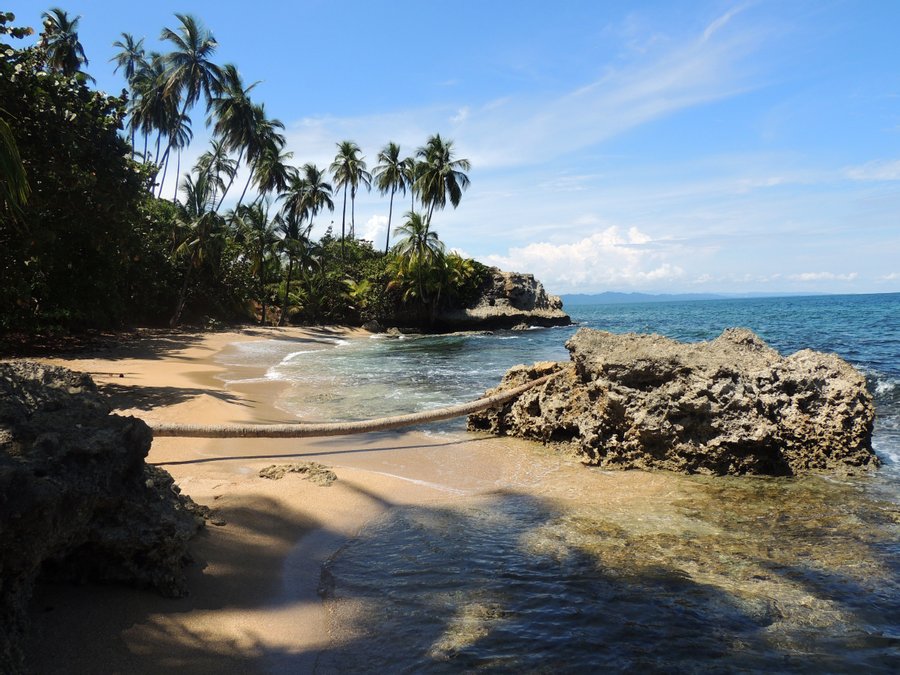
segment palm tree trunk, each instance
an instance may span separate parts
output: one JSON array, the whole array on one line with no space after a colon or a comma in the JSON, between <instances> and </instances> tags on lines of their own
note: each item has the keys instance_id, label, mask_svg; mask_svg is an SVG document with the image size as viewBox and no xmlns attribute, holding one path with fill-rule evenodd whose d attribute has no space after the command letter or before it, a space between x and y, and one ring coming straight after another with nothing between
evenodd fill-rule
<instances>
[{"instance_id":1,"label":"palm tree trunk","mask_svg":"<svg viewBox=\"0 0 900 675\"><path fill-rule=\"evenodd\" d=\"M240 197L235 207L235 210L240 206L253 177L253 171L252 168L247 181ZM223 197L224 200L224 194Z\"/></svg>"},{"instance_id":2,"label":"palm tree trunk","mask_svg":"<svg viewBox=\"0 0 900 675\"><path fill-rule=\"evenodd\" d=\"M216 213L224 201L225 197L233 183L238 168L242 159L244 150L242 148L239 153L237 160L237 164L235 168L235 173L231 176L228 184L224 190L220 200L215 209Z\"/></svg>"},{"instance_id":3,"label":"palm tree trunk","mask_svg":"<svg viewBox=\"0 0 900 675\"><path fill-rule=\"evenodd\" d=\"M342 224L341 247L341 255L342 261L344 258L344 248L345 230L346 212L347 190L348 185L346 182L344 186L342 218Z\"/></svg>"},{"instance_id":4,"label":"palm tree trunk","mask_svg":"<svg viewBox=\"0 0 900 675\"><path fill-rule=\"evenodd\" d=\"M177 156L176 176L175 187L173 195L173 203L177 203L178 183L178 179L180 175L180 163L181 151L179 148Z\"/></svg>"},{"instance_id":5,"label":"palm tree trunk","mask_svg":"<svg viewBox=\"0 0 900 675\"><path fill-rule=\"evenodd\" d=\"M284 326L287 315L288 302L290 286L292 278L293 260L293 256L289 254L289 265L282 307L281 315L278 326Z\"/></svg>"},{"instance_id":6,"label":"palm tree trunk","mask_svg":"<svg viewBox=\"0 0 900 675\"><path fill-rule=\"evenodd\" d=\"M163 173L162 178L160 182L159 192L158 197L161 198L163 190L164 182L166 177L169 159L171 145L166 150L163 156Z\"/></svg>"},{"instance_id":7,"label":"palm tree trunk","mask_svg":"<svg viewBox=\"0 0 900 675\"><path fill-rule=\"evenodd\" d=\"M190 261L186 271L178 299L175 312L169 323L170 328L173 328L177 326L186 301L186 297L190 275L193 265Z\"/></svg>"},{"instance_id":8,"label":"palm tree trunk","mask_svg":"<svg viewBox=\"0 0 900 675\"><path fill-rule=\"evenodd\" d=\"M355 238L355 190L351 190L351 217L350 238L353 239Z\"/></svg>"},{"instance_id":9,"label":"palm tree trunk","mask_svg":"<svg viewBox=\"0 0 900 675\"><path fill-rule=\"evenodd\" d=\"M390 200L389 211L389 218L387 228L387 234L386 241L385 254L386 256L389 250L390 234L392 214L392 207L395 190L396 189L394 185L392 185Z\"/></svg>"}]
</instances>

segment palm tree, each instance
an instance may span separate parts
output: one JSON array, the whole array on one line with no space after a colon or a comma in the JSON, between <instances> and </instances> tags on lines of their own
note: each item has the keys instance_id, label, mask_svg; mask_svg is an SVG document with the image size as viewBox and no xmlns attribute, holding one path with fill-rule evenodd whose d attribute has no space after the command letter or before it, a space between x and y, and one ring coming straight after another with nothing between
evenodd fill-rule
<instances>
[{"instance_id":1,"label":"palm tree","mask_svg":"<svg viewBox=\"0 0 900 675\"><path fill-rule=\"evenodd\" d=\"M296 170L286 163L293 156L293 152L282 152L276 144L269 144L263 149L254 165L254 182L258 192L258 196L255 202L259 202L267 195L274 192L279 193L283 192L291 181L297 174Z\"/></svg>"},{"instance_id":2,"label":"palm tree","mask_svg":"<svg viewBox=\"0 0 900 675\"><path fill-rule=\"evenodd\" d=\"M231 213L231 220L244 241L251 263L251 272L257 275L259 299L261 304L261 323L266 324L267 304L267 269L271 260L275 247L278 242L274 225L268 216L268 209L258 202L252 204L238 207Z\"/></svg>"},{"instance_id":3,"label":"palm tree","mask_svg":"<svg viewBox=\"0 0 900 675\"><path fill-rule=\"evenodd\" d=\"M150 54L150 58L144 62L135 74L132 85L133 95L130 113L132 128L139 129L144 137L143 161L148 161L147 152L148 137L157 132L156 153L153 163L158 163L159 159L161 139L170 120L177 114L177 103L174 98L165 94L166 69L162 55L154 52Z\"/></svg>"},{"instance_id":4,"label":"palm tree","mask_svg":"<svg viewBox=\"0 0 900 675\"><path fill-rule=\"evenodd\" d=\"M249 94L259 81L245 87L237 68L232 64L226 64L221 70L221 90L210 102L211 111L206 124L213 124L213 134L221 139L225 148L231 152L238 152L236 165L239 165L255 131L256 115ZM219 208L232 184L234 174L223 191L217 208Z\"/></svg>"},{"instance_id":5,"label":"palm tree","mask_svg":"<svg viewBox=\"0 0 900 675\"><path fill-rule=\"evenodd\" d=\"M277 157L286 142L285 137L277 130L284 130L284 125L280 120L267 118L265 111L264 104L251 105L253 123L244 145L245 157L251 168L247 181L235 209L240 206L258 167L262 168L265 166L259 162L265 153L273 154Z\"/></svg>"},{"instance_id":6,"label":"palm tree","mask_svg":"<svg viewBox=\"0 0 900 675\"><path fill-rule=\"evenodd\" d=\"M318 169L315 164L307 163L292 177L287 190L279 197L285 201L281 212L302 219L308 217L310 222L309 227L313 226L314 218L324 207L333 212L334 206L332 198L332 187L325 179L325 172Z\"/></svg>"},{"instance_id":7,"label":"palm tree","mask_svg":"<svg viewBox=\"0 0 900 675\"><path fill-rule=\"evenodd\" d=\"M81 71L81 66L88 66L88 60L78 37L77 29L81 16L70 19L66 11L55 7L42 14L44 30L40 43L47 51L47 63L50 68L59 72L66 76L72 76Z\"/></svg>"},{"instance_id":8,"label":"palm tree","mask_svg":"<svg viewBox=\"0 0 900 675\"><path fill-rule=\"evenodd\" d=\"M415 211L416 189L417 179L421 172L421 164L413 157L408 157L403 160L402 169L404 179L409 189L411 200L411 211Z\"/></svg>"},{"instance_id":9,"label":"palm tree","mask_svg":"<svg viewBox=\"0 0 900 675\"><path fill-rule=\"evenodd\" d=\"M436 232L430 230L430 223L419 213L407 212L406 221L397 228L394 237L403 237L394 247L399 275L410 281L406 295L417 295L426 306L430 303L429 282L431 276L443 267L444 247Z\"/></svg>"},{"instance_id":10,"label":"palm tree","mask_svg":"<svg viewBox=\"0 0 900 675\"><path fill-rule=\"evenodd\" d=\"M177 125L170 130L170 148L175 148L177 152L176 177L176 188L173 197L173 202L177 201L178 181L177 179L180 174L180 162L182 149L189 144L193 136L190 117L183 115L180 119ZM165 163L165 167L161 184L164 182L168 163L168 157ZM215 192L215 182L210 182L211 186Z\"/></svg>"},{"instance_id":11,"label":"palm tree","mask_svg":"<svg viewBox=\"0 0 900 675\"><path fill-rule=\"evenodd\" d=\"M390 192L389 215L386 240L385 255L389 251L393 201L395 192L399 191L405 194L407 185L405 166L405 160L400 159L400 145L390 141L381 151L378 156L378 163L374 169L375 182L380 194L384 195Z\"/></svg>"},{"instance_id":12,"label":"palm tree","mask_svg":"<svg viewBox=\"0 0 900 675\"><path fill-rule=\"evenodd\" d=\"M174 50L165 56L166 76L163 92L165 96L183 101L180 114L173 120L176 124L199 99L202 93L209 107L214 95L219 92L221 76L219 67L210 60L218 45L211 33L191 15L175 13L181 24L178 33L165 27L160 35L161 40L171 42L174 46ZM174 135L169 133L170 147Z\"/></svg>"},{"instance_id":13,"label":"palm tree","mask_svg":"<svg viewBox=\"0 0 900 675\"><path fill-rule=\"evenodd\" d=\"M351 191L351 202L355 200L356 190L361 182L368 187L371 183L371 176L366 169L366 165L363 159L358 154L362 151L354 141L346 140L337 144L338 152L330 168L335 180L335 186L339 189L343 188L343 200L341 245L342 257L344 252L343 242L346 236L346 213L347 191L349 187ZM351 237L353 232L353 215L354 207L351 203Z\"/></svg>"},{"instance_id":14,"label":"palm tree","mask_svg":"<svg viewBox=\"0 0 900 675\"><path fill-rule=\"evenodd\" d=\"M275 220L277 230L282 236L279 248L288 256L288 265L279 326L284 325L288 314L289 295L292 279L295 259L299 255L303 240L307 238L311 226L303 228L303 218L305 214L296 212L291 209L278 215Z\"/></svg>"},{"instance_id":15,"label":"palm tree","mask_svg":"<svg viewBox=\"0 0 900 675\"><path fill-rule=\"evenodd\" d=\"M416 183L422 202L428 208L427 219L429 224L435 207L445 208L448 197L454 209L458 206L463 192L469 185L469 178L464 172L470 170L470 164L467 159L453 159L453 142L443 140L438 133L429 138L425 145L417 150L417 155L423 159L423 166Z\"/></svg>"},{"instance_id":16,"label":"palm tree","mask_svg":"<svg viewBox=\"0 0 900 675\"><path fill-rule=\"evenodd\" d=\"M206 172L202 172L196 175L196 180L191 176L186 176L181 188L185 199L184 204L179 204L179 213L177 223L183 232L175 252L175 257L187 257L187 265L175 312L170 321L170 327L178 325L185 304L192 271L199 268L207 257L222 231L223 220L212 210L212 193Z\"/></svg>"},{"instance_id":17,"label":"palm tree","mask_svg":"<svg viewBox=\"0 0 900 675\"><path fill-rule=\"evenodd\" d=\"M203 171L207 174L212 186L212 198L214 202L218 199L218 193L225 190L225 184L223 176L229 179L229 184L235 177L237 166L237 161L228 157L224 142L215 138L210 141L210 149L203 153L198 159L196 167L197 172Z\"/></svg>"},{"instance_id":18,"label":"palm tree","mask_svg":"<svg viewBox=\"0 0 900 675\"><path fill-rule=\"evenodd\" d=\"M146 66L145 53L142 38L136 42L131 34L122 32L122 40L118 40L113 43L113 47L120 48L120 52L109 60L116 62L115 73L121 68L131 91L131 100L134 101L136 97L135 86L135 79L138 73ZM132 159L134 159L135 151L135 137L137 126L134 122L133 108L129 118L129 129L131 133Z\"/></svg>"}]
</instances>

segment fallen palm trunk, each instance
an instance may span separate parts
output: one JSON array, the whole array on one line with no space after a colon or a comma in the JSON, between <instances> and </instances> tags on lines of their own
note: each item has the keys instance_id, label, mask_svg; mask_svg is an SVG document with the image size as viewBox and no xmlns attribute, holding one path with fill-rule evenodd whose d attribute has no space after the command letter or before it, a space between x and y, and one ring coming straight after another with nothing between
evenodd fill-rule
<instances>
[{"instance_id":1,"label":"fallen palm trunk","mask_svg":"<svg viewBox=\"0 0 900 675\"><path fill-rule=\"evenodd\" d=\"M150 424L154 437L250 438L294 438L317 437L357 434L389 430L464 416L502 404L520 395L530 389L545 383L556 374L551 374L533 380L519 386L482 399L440 409L411 414L360 421L329 423L309 423L205 425L170 423Z\"/></svg>"}]
</instances>

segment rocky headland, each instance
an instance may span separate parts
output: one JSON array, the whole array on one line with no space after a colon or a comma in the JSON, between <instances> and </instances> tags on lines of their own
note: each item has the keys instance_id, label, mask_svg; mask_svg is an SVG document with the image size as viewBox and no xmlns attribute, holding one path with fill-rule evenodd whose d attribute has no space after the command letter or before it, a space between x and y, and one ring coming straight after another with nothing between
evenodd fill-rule
<instances>
[{"instance_id":1,"label":"rocky headland","mask_svg":"<svg viewBox=\"0 0 900 675\"><path fill-rule=\"evenodd\" d=\"M748 329L729 329L713 341L690 344L680 343L657 335L617 334L582 328L566 344L572 358L570 363L549 362L511 368L492 394L554 372L558 375L501 407L469 416L468 429L569 445L579 453L585 463L606 468L663 469L688 473L792 475L814 472L850 472L880 465L870 445L875 411L863 375L836 355L803 350L784 358Z\"/></svg>"},{"instance_id":2,"label":"rocky headland","mask_svg":"<svg viewBox=\"0 0 900 675\"><path fill-rule=\"evenodd\" d=\"M114 415L88 375L61 368L29 362L0 363L0 626L0 672L20 672L22 668L21 640L26 628L27 606L37 577L120 582L152 588L166 596L178 597L186 593L183 565L188 561L187 543L204 523L201 508L182 495L167 472L144 463L152 441L151 429L139 419Z\"/></svg>"},{"instance_id":3,"label":"rocky headland","mask_svg":"<svg viewBox=\"0 0 900 675\"><path fill-rule=\"evenodd\" d=\"M545 327L571 324L571 319L563 310L560 297L547 294L542 284L531 274L502 271L491 267L490 274L483 284L476 300L467 307L439 311L435 318L435 326L441 330L486 330L520 328L535 326Z\"/></svg>"}]
</instances>

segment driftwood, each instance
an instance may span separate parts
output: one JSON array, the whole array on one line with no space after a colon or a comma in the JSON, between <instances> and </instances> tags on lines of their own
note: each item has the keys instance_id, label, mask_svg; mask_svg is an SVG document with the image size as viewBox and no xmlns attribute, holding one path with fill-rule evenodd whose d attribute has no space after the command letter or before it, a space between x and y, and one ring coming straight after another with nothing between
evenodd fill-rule
<instances>
[{"instance_id":1,"label":"driftwood","mask_svg":"<svg viewBox=\"0 0 900 675\"><path fill-rule=\"evenodd\" d=\"M319 437L358 434L389 430L409 426L451 419L496 406L520 395L527 390L545 383L556 374L541 377L500 393L463 404L418 413L359 421L327 423L247 424L205 425L170 423L150 424L154 437L248 438L296 438Z\"/></svg>"}]
</instances>

